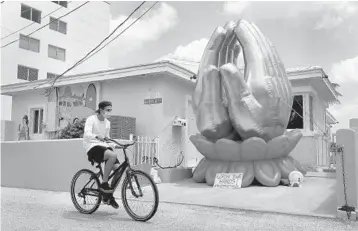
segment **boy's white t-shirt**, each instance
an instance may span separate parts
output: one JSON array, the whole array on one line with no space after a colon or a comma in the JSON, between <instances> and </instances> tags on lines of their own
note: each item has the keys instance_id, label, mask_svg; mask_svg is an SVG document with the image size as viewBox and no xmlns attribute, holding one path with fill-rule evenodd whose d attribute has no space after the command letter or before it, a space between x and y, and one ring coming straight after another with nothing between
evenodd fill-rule
<instances>
[{"instance_id":1,"label":"boy's white t-shirt","mask_svg":"<svg viewBox=\"0 0 358 231\"><path fill-rule=\"evenodd\" d=\"M95 137L99 135L110 138L109 137L110 129L110 122L108 119L104 119L104 121L99 120L97 115L95 114L96 115L89 116L86 121L84 129L84 134L83 139L84 147L86 150L86 154L93 146L100 146L109 147L113 146L105 142L103 142L95 138Z\"/></svg>"}]
</instances>

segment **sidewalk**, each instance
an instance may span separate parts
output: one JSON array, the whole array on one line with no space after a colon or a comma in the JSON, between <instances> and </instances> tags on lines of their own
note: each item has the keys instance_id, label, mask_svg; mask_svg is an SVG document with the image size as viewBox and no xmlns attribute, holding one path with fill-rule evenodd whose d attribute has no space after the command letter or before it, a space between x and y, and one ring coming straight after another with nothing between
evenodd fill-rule
<instances>
[{"instance_id":1,"label":"sidewalk","mask_svg":"<svg viewBox=\"0 0 358 231\"><path fill-rule=\"evenodd\" d=\"M159 184L160 200L162 202L177 203L217 207L257 211L273 212L280 213L299 215L317 216L322 217L335 218L337 205L336 200L336 180L331 178L313 177L306 177L302 187L296 188L281 186L272 188L266 187L257 187L257 186L246 188L233 190L223 189L217 189L210 187L205 184L197 184L191 180L187 180L182 182L170 184Z\"/></svg>"},{"instance_id":2,"label":"sidewalk","mask_svg":"<svg viewBox=\"0 0 358 231\"><path fill-rule=\"evenodd\" d=\"M304 215L331 218L336 218L336 180L331 178L313 177L306 177L302 187L296 188L281 186L271 188L269 187L260 187L256 186L240 189L217 189L210 187L205 184L199 184L190 180L169 184L158 184L159 194L161 203L169 203L195 205L210 207L226 208L240 210L280 213L296 215ZM68 204L72 203L68 192L51 192L41 191L50 196L43 198L42 202L52 201L52 203ZM30 190L6 188L1 188L13 192L10 194L20 196ZM121 198L120 189L115 192L115 198Z\"/></svg>"}]
</instances>

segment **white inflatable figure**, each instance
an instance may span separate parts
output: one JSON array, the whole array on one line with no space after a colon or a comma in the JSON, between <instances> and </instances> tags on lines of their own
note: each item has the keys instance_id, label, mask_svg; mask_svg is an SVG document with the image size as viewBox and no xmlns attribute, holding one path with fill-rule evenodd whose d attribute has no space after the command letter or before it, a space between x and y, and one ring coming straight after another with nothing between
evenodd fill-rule
<instances>
[{"instance_id":1,"label":"white inflatable figure","mask_svg":"<svg viewBox=\"0 0 358 231\"><path fill-rule=\"evenodd\" d=\"M289 175L289 186L292 187L301 187L301 185L303 182L304 177L301 172L297 171L292 171Z\"/></svg>"},{"instance_id":2,"label":"white inflatable figure","mask_svg":"<svg viewBox=\"0 0 358 231\"><path fill-rule=\"evenodd\" d=\"M156 184L160 184L161 182L161 180L158 174L158 171L156 169L152 168L151 169L150 174Z\"/></svg>"}]
</instances>

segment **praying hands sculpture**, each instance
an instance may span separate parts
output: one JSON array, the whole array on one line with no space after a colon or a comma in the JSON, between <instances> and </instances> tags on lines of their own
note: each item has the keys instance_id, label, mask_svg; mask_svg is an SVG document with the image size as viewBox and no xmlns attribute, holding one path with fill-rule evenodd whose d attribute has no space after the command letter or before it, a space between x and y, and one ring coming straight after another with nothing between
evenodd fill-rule
<instances>
[{"instance_id":1,"label":"praying hands sculpture","mask_svg":"<svg viewBox=\"0 0 358 231\"><path fill-rule=\"evenodd\" d=\"M303 135L298 129L286 133L286 128L289 121L293 99L292 88L284 67L273 45L254 24L241 19L238 23L232 22L227 23L224 28L218 27L214 32L206 48L201 61L196 86L193 97L193 107L196 117L197 126L201 134L194 135L189 138L200 153L205 156L199 163L194 172L193 179L197 182L213 185L217 173L243 173L242 188L251 185L254 179L266 186L277 186L281 179L288 179L289 173L295 170L303 171L300 166L289 154L297 144ZM245 67L244 74L239 70L238 65L239 52L243 52Z\"/></svg>"}]
</instances>

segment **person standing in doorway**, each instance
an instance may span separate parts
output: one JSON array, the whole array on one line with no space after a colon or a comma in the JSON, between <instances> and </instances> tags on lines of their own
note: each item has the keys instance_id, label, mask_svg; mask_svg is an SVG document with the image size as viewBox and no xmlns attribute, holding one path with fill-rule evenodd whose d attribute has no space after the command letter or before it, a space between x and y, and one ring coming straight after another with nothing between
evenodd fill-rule
<instances>
[{"instance_id":1,"label":"person standing in doorway","mask_svg":"<svg viewBox=\"0 0 358 231\"><path fill-rule=\"evenodd\" d=\"M18 133L18 138L19 142L21 140L27 140L31 139L29 137L29 128L28 124L29 124L28 116L26 115L25 115L22 120L22 122L23 123L19 124Z\"/></svg>"}]
</instances>

